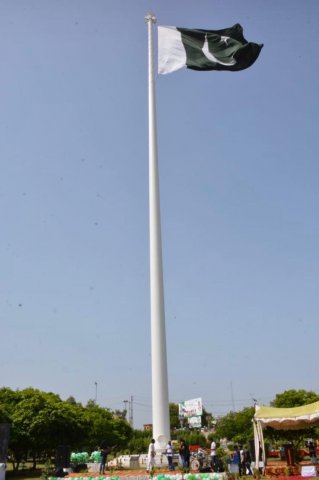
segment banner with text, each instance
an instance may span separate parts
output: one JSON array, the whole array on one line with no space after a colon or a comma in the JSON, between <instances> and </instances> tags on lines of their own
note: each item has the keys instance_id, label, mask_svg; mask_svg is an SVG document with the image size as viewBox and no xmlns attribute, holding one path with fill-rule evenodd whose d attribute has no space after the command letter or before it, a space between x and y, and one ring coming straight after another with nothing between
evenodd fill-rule
<instances>
[{"instance_id":1,"label":"banner with text","mask_svg":"<svg viewBox=\"0 0 319 480\"><path fill-rule=\"evenodd\" d=\"M194 417L190 417L187 419L189 427L192 428L200 428L202 427L201 416L192 416Z\"/></svg>"},{"instance_id":2,"label":"banner with text","mask_svg":"<svg viewBox=\"0 0 319 480\"><path fill-rule=\"evenodd\" d=\"M201 416L203 413L202 403L202 399L200 398L195 398L197 399L188 400L181 403L179 403L179 417L188 418L197 416Z\"/></svg>"}]
</instances>

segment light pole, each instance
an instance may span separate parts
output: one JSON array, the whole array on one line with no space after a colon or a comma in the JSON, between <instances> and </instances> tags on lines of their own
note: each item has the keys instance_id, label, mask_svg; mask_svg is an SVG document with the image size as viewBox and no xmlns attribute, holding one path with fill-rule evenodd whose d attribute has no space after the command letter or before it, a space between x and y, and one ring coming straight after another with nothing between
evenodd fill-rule
<instances>
[{"instance_id":1,"label":"light pole","mask_svg":"<svg viewBox=\"0 0 319 480\"><path fill-rule=\"evenodd\" d=\"M127 412L128 414L127 404L130 402L127 400L125 400L123 401L124 405L125 414L125 418L127 421Z\"/></svg>"},{"instance_id":2,"label":"light pole","mask_svg":"<svg viewBox=\"0 0 319 480\"><path fill-rule=\"evenodd\" d=\"M97 390L98 384L95 380L94 385L95 383L95 406L97 403Z\"/></svg>"}]
</instances>

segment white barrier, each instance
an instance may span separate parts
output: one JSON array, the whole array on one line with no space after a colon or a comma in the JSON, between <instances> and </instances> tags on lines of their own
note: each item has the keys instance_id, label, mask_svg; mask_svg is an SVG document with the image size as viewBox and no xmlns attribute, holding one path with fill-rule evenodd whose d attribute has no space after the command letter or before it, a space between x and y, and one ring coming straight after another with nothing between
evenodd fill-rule
<instances>
[{"instance_id":1,"label":"white barrier","mask_svg":"<svg viewBox=\"0 0 319 480\"><path fill-rule=\"evenodd\" d=\"M301 473L302 477L315 477L317 476L316 467L313 465L303 465L301 469Z\"/></svg>"},{"instance_id":2,"label":"white barrier","mask_svg":"<svg viewBox=\"0 0 319 480\"><path fill-rule=\"evenodd\" d=\"M93 463L87 463L87 468L89 473L99 473L99 471L100 463L95 463L91 462Z\"/></svg>"},{"instance_id":3,"label":"white barrier","mask_svg":"<svg viewBox=\"0 0 319 480\"><path fill-rule=\"evenodd\" d=\"M0 463L0 480L5 480L5 476L6 464L2 463Z\"/></svg>"}]
</instances>

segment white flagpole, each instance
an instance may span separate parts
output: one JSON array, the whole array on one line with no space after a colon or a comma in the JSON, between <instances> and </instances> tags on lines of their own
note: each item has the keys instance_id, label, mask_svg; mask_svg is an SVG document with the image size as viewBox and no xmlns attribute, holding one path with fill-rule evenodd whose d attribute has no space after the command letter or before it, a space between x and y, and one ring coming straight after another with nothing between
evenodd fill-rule
<instances>
[{"instance_id":1,"label":"white flagpole","mask_svg":"<svg viewBox=\"0 0 319 480\"><path fill-rule=\"evenodd\" d=\"M169 403L168 394L168 379L165 322L163 278L161 232L159 186L157 151L156 101L154 73L153 36L153 26L156 22L156 17L150 13L144 18L148 25L148 89L149 111L149 211L150 233L150 278L151 332L152 370L152 400L153 434L158 449L164 449L170 437Z\"/></svg>"}]
</instances>

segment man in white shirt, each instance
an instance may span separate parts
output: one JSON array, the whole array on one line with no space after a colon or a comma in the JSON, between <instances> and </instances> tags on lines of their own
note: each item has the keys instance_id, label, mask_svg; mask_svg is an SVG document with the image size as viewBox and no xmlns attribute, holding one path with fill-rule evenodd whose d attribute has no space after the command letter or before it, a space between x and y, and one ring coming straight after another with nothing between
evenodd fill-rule
<instances>
[{"instance_id":1,"label":"man in white shirt","mask_svg":"<svg viewBox=\"0 0 319 480\"><path fill-rule=\"evenodd\" d=\"M173 463L173 449L171 443L171 441L168 441L168 443L166 447L166 452L169 468L170 471L174 471L175 469L175 467Z\"/></svg>"},{"instance_id":2,"label":"man in white shirt","mask_svg":"<svg viewBox=\"0 0 319 480\"><path fill-rule=\"evenodd\" d=\"M147 472L150 472L153 467L154 469L155 463L155 458L156 454L155 445L155 439L152 439L150 444L149 445L148 449L147 466Z\"/></svg>"},{"instance_id":3,"label":"man in white shirt","mask_svg":"<svg viewBox=\"0 0 319 480\"><path fill-rule=\"evenodd\" d=\"M214 440L211 443L211 467L214 472L216 469L216 444Z\"/></svg>"}]
</instances>

